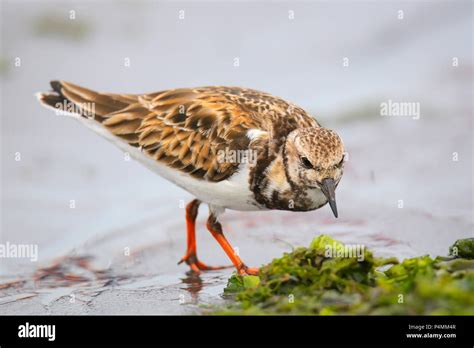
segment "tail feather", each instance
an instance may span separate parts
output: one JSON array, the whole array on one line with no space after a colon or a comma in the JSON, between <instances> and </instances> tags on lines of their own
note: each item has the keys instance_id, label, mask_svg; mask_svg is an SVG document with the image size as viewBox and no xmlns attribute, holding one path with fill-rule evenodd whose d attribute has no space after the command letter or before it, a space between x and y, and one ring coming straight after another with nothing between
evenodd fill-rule
<instances>
[{"instance_id":1,"label":"tail feather","mask_svg":"<svg viewBox=\"0 0 474 348\"><path fill-rule=\"evenodd\" d=\"M110 140L116 137L135 147L138 146L139 139L136 131L141 124L141 121L150 111L139 104L138 95L121 94L101 93L63 81L51 81L52 91L37 94L38 99L42 105L53 109L58 113L74 116L85 125ZM135 118L130 118L130 112L135 112Z\"/></svg>"},{"instance_id":2,"label":"tail feather","mask_svg":"<svg viewBox=\"0 0 474 348\"><path fill-rule=\"evenodd\" d=\"M59 104L62 104L64 99L62 96L56 94L50 93L38 93L37 96L40 102L44 105L48 107L51 107L56 109Z\"/></svg>"},{"instance_id":3,"label":"tail feather","mask_svg":"<svg viewBox=\"0 0 474 348\"><path fill-rule=\"evenodd\" d=\"M57 110L68 111L72 109L74 113L84 117L93 118L102 123L103 120L110 114L125 108L138 100L133 96L126 96L100 93L68 82L55 80L50 82L53 91L39 94L38 98L41 103L47 107L51 107Z\"/></svg>"}]
</instances>

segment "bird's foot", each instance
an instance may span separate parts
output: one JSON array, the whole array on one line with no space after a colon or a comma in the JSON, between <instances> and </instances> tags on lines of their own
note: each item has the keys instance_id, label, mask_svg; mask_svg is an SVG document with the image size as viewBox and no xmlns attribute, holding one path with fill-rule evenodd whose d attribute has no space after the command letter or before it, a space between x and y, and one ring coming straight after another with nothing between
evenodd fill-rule
<instances>
[{"instance_id":1,"label":"bird's foot","mask_svg":"<svg viewBox=\"0 0 474 348\"><path fill-rule=\"evenodd\" d=\"M177 263L180 264L184 262L190 266L191 270L195 273L199 274L202 271L206 271L219 270L233 267L232 265L228 266L209 266L199 260L198 259L195 253L189 253L191 254L187 254Z\"/></svg>"},{"instance_id":2,"label":"bird's foot","mask_svg":"<svg viewBox=\"0 0 474 348\"><path fill-rule=\"evenodd\" d=\"M259 273L259 268L252 268L248 267L245 265L241 265L237 270L239 275L243 276L244 275L258 275Z\"/></svg>"}]
</instances>

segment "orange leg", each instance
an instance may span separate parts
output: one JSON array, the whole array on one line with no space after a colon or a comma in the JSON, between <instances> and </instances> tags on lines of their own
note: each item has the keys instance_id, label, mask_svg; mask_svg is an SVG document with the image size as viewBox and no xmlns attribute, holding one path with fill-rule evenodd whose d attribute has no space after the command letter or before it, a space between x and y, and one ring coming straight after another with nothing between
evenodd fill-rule
<instances>
[{"instance_id":1,"label":"orange leg","mask_svg":"<svg viewBox=\"0 0 474 348\"><path fill-rule=\"evenodd\" d=\"M221 266L216 267L208 266L202 262L198 260L197 255L196 241L195 230L195 224L198 213L199 206L201 202L196 199L189 203L186 207L186 215L187 237L187 250L184 256L178 263L186 262L195 273L200 273L200 271L209 270L217 270L222 269L227 267Z\"/></svg>"},{"instance_id":2,"label":"orange leg","mask_svg":"<svg viewBox=\"0 0 474 348\"><path fill-rule=\"evenodd\" d=\"M244 264L238 255L237 255L232 247L225 237L223 233L221 224L217 221L216 217L211 214L207 221L207 227L210 232L221 246L231 260L240 275L257 275L259 271L258 268L250 268Z\"/></svg>"}]
</instances>

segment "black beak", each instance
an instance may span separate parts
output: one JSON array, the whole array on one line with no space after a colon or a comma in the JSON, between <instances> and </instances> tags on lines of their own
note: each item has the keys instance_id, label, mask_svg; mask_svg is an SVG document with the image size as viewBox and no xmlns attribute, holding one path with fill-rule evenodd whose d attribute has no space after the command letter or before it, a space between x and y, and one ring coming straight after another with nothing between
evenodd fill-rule
<instances>
[{"instance_id":1,"label":"black beak","mask_svg":"<svg viewBox=\"0 0 474 348\"><path fill-rule=\"evenodd\" d=\"M323 179L321 187L322 191L328 200L330 206L333 213L336 218L338 217L337 207L335 197L335 184L334 180L330 178L325 178L327 179Z\"/></svg>"}]
</instances>

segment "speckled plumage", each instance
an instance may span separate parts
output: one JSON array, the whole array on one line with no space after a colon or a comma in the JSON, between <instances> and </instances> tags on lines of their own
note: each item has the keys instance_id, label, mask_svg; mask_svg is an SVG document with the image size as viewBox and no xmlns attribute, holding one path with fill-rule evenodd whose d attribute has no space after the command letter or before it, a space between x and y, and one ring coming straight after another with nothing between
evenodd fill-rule
<instances>
[{"instance_id":1,"label":"speckled plumage","mask_svg":"<svg viewBox=\"0 0 474 348\"><path fill-rule=\"evenodd\" d=\"M284 136L301 123L307 126L317 126L317 122L301 109L268 94L249 89L234 87L218 87L184 88L140 95L129 95L105 93L98 93L70 83L54 81L52 85L55 92L77 105L81 103L94 102L96 111L95 119L107 128L110 132L126 141L132 146L141 147L146 154L178 170L184 171L194 177L211 181L220 181L234 174L238 166L234 164L217 162L217 153L219 149L244 150L249 148L250 140L245 133L251 129L258 129ZM289 108L293 108L291 118L287 117ZM262 112L267 116L261 118Z\"/></svg>"},{"instance_id":2,"label":"speckled plumage","mask_svg":"<svg viewBox=\"0 0 474 348\"><path fill-rule=\"evenodd\" d=\"M52 92L38 94L40 103L59 110L65 103L72 103L76 109L77 118L86 125L126 150L131 149L137 159L164 177L182 187L212 208L208 228L217 228L217 214L227 208L241 210L279 209L283 210L306 211L316 209L327 203L330 197L334 201L334 189L338 184L342 175L344 147L339 137L334 131L321 127L318 122L301 108L280 98L255 90L236 87L216 87L182 88L141 95L100 93L63 81L51 81ZM223 160L222 154L228 152L254 154L254 161L248 162ZM336 216L335 201L330 204Z\"/></svg>"}]
</instances>

